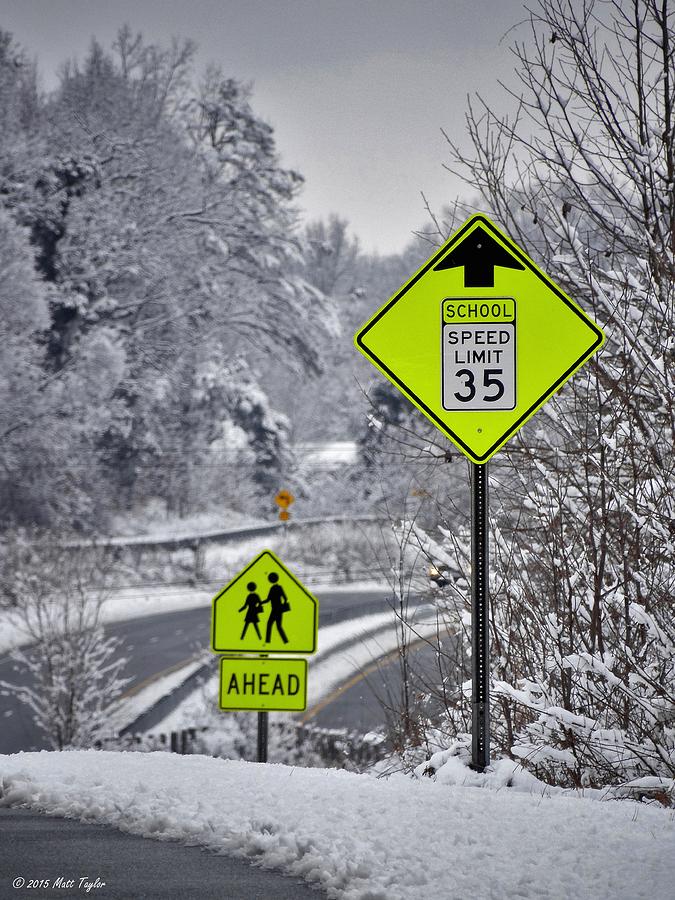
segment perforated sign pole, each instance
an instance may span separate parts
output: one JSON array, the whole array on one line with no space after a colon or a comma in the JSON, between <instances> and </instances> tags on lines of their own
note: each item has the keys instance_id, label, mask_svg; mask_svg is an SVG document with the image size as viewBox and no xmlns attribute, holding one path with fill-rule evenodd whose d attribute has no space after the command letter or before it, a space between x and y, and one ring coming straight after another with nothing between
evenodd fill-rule
<instances>
[{"instance_id":1,"label":"perforated sign pole","mask_svg":"<svg viewBox=\"0 0 675 900\"><path fill-rule=\"evenodd\" d=\"M472 768L482 773L489 765L490 732L489 727L489 544L488 511L489 496L488 483L488 464L479 465L471 463L471 497L472 567L471 590L472 612Z\"/></svg>"}]
</instances>

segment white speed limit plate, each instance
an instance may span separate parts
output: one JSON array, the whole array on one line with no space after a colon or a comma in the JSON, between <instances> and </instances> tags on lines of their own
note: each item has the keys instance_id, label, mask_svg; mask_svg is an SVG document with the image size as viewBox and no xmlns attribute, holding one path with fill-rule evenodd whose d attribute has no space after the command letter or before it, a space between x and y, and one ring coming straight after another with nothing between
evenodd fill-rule
<instances>
[{"instance_id":1,"label":"white speed limit plate","mask_svg":"<svg viewBox=\"0 0 675 900\"><path fill-rule=\"evenodd\" d=\"M513 298L469 299L465 297L443 299L442 306L442 406L447 411L468 411L513 410L516 405L516 305Z\"/></svg>"}]
</instances>

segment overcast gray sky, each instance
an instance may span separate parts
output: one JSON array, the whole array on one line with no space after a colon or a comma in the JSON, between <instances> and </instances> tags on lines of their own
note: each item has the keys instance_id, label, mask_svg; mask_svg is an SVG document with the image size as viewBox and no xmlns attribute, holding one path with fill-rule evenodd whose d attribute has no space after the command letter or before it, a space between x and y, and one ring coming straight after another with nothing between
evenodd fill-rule
<instances>
[{"instance_id":1,"label":"overcast gray sky","mask_svg":"<svg viewBox=\"0 0 675 900\"><path fill-rule=\"evenodd\" d=\"M506 32L525 18L522 0L203 0L0 0L0 27L7 30L39 61L45 87L53 84L57 67L65 58L83 58L93 35L109 47L118 28L126 22L149 41L164 43L174 35L193 38L199 46L199 63L217 62L227 74L253 83L253 108L274 126L282 162L299 170L307 180L300 202L311 219L335 212L347 219L366 250L399 251L425 219L422 190L436 209L455 198L463 187L442 168L447 155L440 127L461 138L467 94L480 92L498 103L503 95L496 79L509 77L514 66L508 49L515 35Z\"/></svg>"}]
</instances>

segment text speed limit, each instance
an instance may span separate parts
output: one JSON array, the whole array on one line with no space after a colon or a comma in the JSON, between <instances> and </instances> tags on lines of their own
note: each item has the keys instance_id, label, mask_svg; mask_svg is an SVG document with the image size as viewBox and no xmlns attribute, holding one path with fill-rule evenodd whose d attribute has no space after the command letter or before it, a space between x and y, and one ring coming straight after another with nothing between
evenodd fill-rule
<instances>
[{"instance_id":1,"label":"text speed limit","mask_svg":"<svg viewBox=\"0 0 675 900\"><path fill-rule=\"evenodd\" d=\"M515 301L510 298L482 300L452 299L443 300L442 371L442 406L449 411L514 410L516 403L516 352Z\"/></svg>"}]
</instances>

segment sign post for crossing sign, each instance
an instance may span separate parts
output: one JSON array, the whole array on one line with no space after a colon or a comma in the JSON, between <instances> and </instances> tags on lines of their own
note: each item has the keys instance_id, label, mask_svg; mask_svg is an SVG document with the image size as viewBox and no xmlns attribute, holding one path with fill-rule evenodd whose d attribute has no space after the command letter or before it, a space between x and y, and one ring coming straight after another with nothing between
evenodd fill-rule
<instances>
[{"instance_id":1,"label":"sign post for crossing sign","mask_svg":"<svg viewBox=\"0 0 675 900\"><path fill-rule=\"evenodd\" d=\"M571 376L596 352L605 338L599 327L512 241L484 215L472 216L355 335L355 346L474 463L486 463Z\"/></svg>"},{"instance_id":2,"label":"sign post for crossing sign","mask_svg":"<svg viewBox=\"0 0 675 900\"><path fill-rule=\"evenodd\" d=\"M601 329L526 254L484 215L473 215L355 335L356 347L445 435L471 460L472 581L472 766L482 772L489 763L489 622L488 461L525 423L598 349L605 339Z\"/></svg>"}]
</instances>

